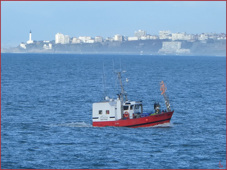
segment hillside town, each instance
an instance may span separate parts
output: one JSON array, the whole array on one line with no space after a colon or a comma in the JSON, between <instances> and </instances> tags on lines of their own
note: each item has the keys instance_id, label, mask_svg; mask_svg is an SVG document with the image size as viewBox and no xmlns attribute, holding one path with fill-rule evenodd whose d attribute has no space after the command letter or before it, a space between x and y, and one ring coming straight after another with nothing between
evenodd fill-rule
<instances>
[{"instance_id":1,"label":"hillside town","mask_svg":"<svg viewBox=\"0 0 227 170\"><path fill-rule=\"evenodd\" d=\"M6 50L1 50L4 52L21 52L62 53L117 53L141 54L160 55L172 54L181 55L205 55L209 54L214 55L226 55L226 33L210 33L192 34L188 34L185 32L177 33L173 33L170 31L159 31L159 35L151 35L146 32L148 31L140 30L134 32L134 36L125 36L117 34L112 37L105 38L101 36L94 36L96 37L86 36L70 37L69 35L65 35L61 33L55 34L55 40L47 41L38 41L32 40L32 31L29 32L29 38L27 42L22 42L18 47Z\"/></svg>"}]
</instances>

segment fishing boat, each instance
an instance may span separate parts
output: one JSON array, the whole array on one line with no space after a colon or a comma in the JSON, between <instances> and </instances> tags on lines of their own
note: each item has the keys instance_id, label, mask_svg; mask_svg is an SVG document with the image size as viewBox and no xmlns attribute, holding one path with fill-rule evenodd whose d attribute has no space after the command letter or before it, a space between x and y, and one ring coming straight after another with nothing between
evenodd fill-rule
<instances>
[{"instance_id":1,"label":"fishing boat","mask_svg":"<svg viewBox=\"0 0 227 170\"><path fill-rule=\"evenodd\" d=\"M127 94L125 91L123 86L121 72L117 72L117 75L121 89L121 91L116 99L112 99L106 96L104 101L93 103L92 108L92 125L96 127L114 126L117 127L132 127L132 128L153 126L166 123L169 123L174 112L174 110L171 110L168 97L166 93L166 86L162 80L160 84L161 95L163 95L165 101L166 109L162 111L160 104L156 102L154 104L154 111L149 113L143 113L143 106L142 101L132 101L128 100Z\"/></svg>"}]
</instances>

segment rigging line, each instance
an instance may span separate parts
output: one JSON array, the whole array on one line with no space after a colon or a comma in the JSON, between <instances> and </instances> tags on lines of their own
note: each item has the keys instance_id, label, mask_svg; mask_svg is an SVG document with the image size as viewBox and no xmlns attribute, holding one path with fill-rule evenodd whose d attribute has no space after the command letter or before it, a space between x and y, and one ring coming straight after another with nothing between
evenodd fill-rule
<instances>
[{"instance_id":1,"label":"rigging line","mask_svg":"<svg viewBox=\"0 0 227 170\"><path fill-rule=\"evenodd\" d=\"M120 60L120 73L122 71L121 62L121 57Z\"/></svg>"},{"instance_id":2,"label":"rigging line","mask_svg":"<svg viewBox=\"0 0 227 170\"><path fill-rule=\"evenodd\" d=\"M106 80L104 68L104 61L103 63L103 90L104 100L106 96Z\"/></svg>"},{"instance_id":3,"label":"rigging line","mask_svg":"<svg viewBox=\"0 0 227 170\"><path fill-rule=\"evenodd\" d=\"M121 57L120 60L120 73L122 73L122 66ZM119 85L120 86L121 86L121 83L119 82L118 81ZM121 77L122 79L122 74ZM122 83L122 85L123 85L123 84ZM122 88L120 88L120 89L121 89Z\"/></svg>"},{"instance_id":4,"label":"rigging line","mask_svg":"<svg viewBox=\"0 0 227 170\"><path fill-rule=\"evenodd\" d=\"M115 69L114 60L112 60L113 64L113 73L114 87L114 92L117 92L117 77L115 75Z\"/></svg>"}]
</instances>

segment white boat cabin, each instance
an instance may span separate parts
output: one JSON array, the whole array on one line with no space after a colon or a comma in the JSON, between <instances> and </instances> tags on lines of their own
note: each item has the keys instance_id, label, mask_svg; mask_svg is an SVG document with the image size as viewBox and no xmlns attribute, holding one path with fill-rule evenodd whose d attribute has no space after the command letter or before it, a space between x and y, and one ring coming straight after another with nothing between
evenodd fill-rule
<instances>
[{"instance_id":1,"label":"white boat cabin","mask_svg":"<svg viewBox=\"0 0 227 170\"><path fill-rule=\"evenodd\" d=\"M131 101L127 101L122 104L121 100L118 97L115 101L114 99L109 99L105 101L101 102L93 103L92 112L93 122L98 121L113 121L121 119L129 119L138 118L143 112L142 102Z\"/></svg>"}]
</instances>

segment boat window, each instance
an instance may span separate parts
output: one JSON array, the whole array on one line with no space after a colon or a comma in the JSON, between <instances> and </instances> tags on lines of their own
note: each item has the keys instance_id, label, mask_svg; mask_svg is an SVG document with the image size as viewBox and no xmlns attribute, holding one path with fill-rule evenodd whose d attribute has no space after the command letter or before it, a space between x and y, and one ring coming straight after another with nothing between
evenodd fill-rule
<instances>
[{"instance_id":1,"label":"boat window","mask_svg":"<svg viewBox=\"0 0 227 170\"><path fill-rule=\"evenodd\" d=\"M106 114L109 114L109 110L106 110Z\"/></svg>"},{"instance_id":2,"label":"boat window","mask_svg":"<svg viewBox=\"0 0 227 170\"><path fill-rule=\"evenodd\" d=\"M139 105L135 105L135 109L139 109Z\"/></svg>"},{"instance_id":3,"label":"boat window","mask_svg":"<svg viewBox=\"0 0 227 170\"><path fill-rule=\"evenodd\" d=\"M123 106L123 110L128 110L128 106Z\"/></svg>"},{"instance_id":4,"label":"boat window","mask_svg":"<svg viewBox=\"0 0 227 170\"><path fill-rule=\"evenodd\" d=\"M99 110L99 114L102 114L102 110Z\"/></svg>"},{"instance_id":5,"label":"boat window","mask_svg":"<svg viewBox=\"0 0 227 170\"><path fill-rule=\"evenodd\" d=\"M134 105L131 105L130 108L130 110L133 110Z\"/></svg>"},{"instance_id":6,"label":"boat window","mask_svg":"<svg viewBox=\"0 0 227 170\"><path fill-rule=\"evenodd\" d=\"M134 110L136 114L137 112L140 113L142 112L142 105L140 104L136 104Z\"/></svg>"}]
</instances>

